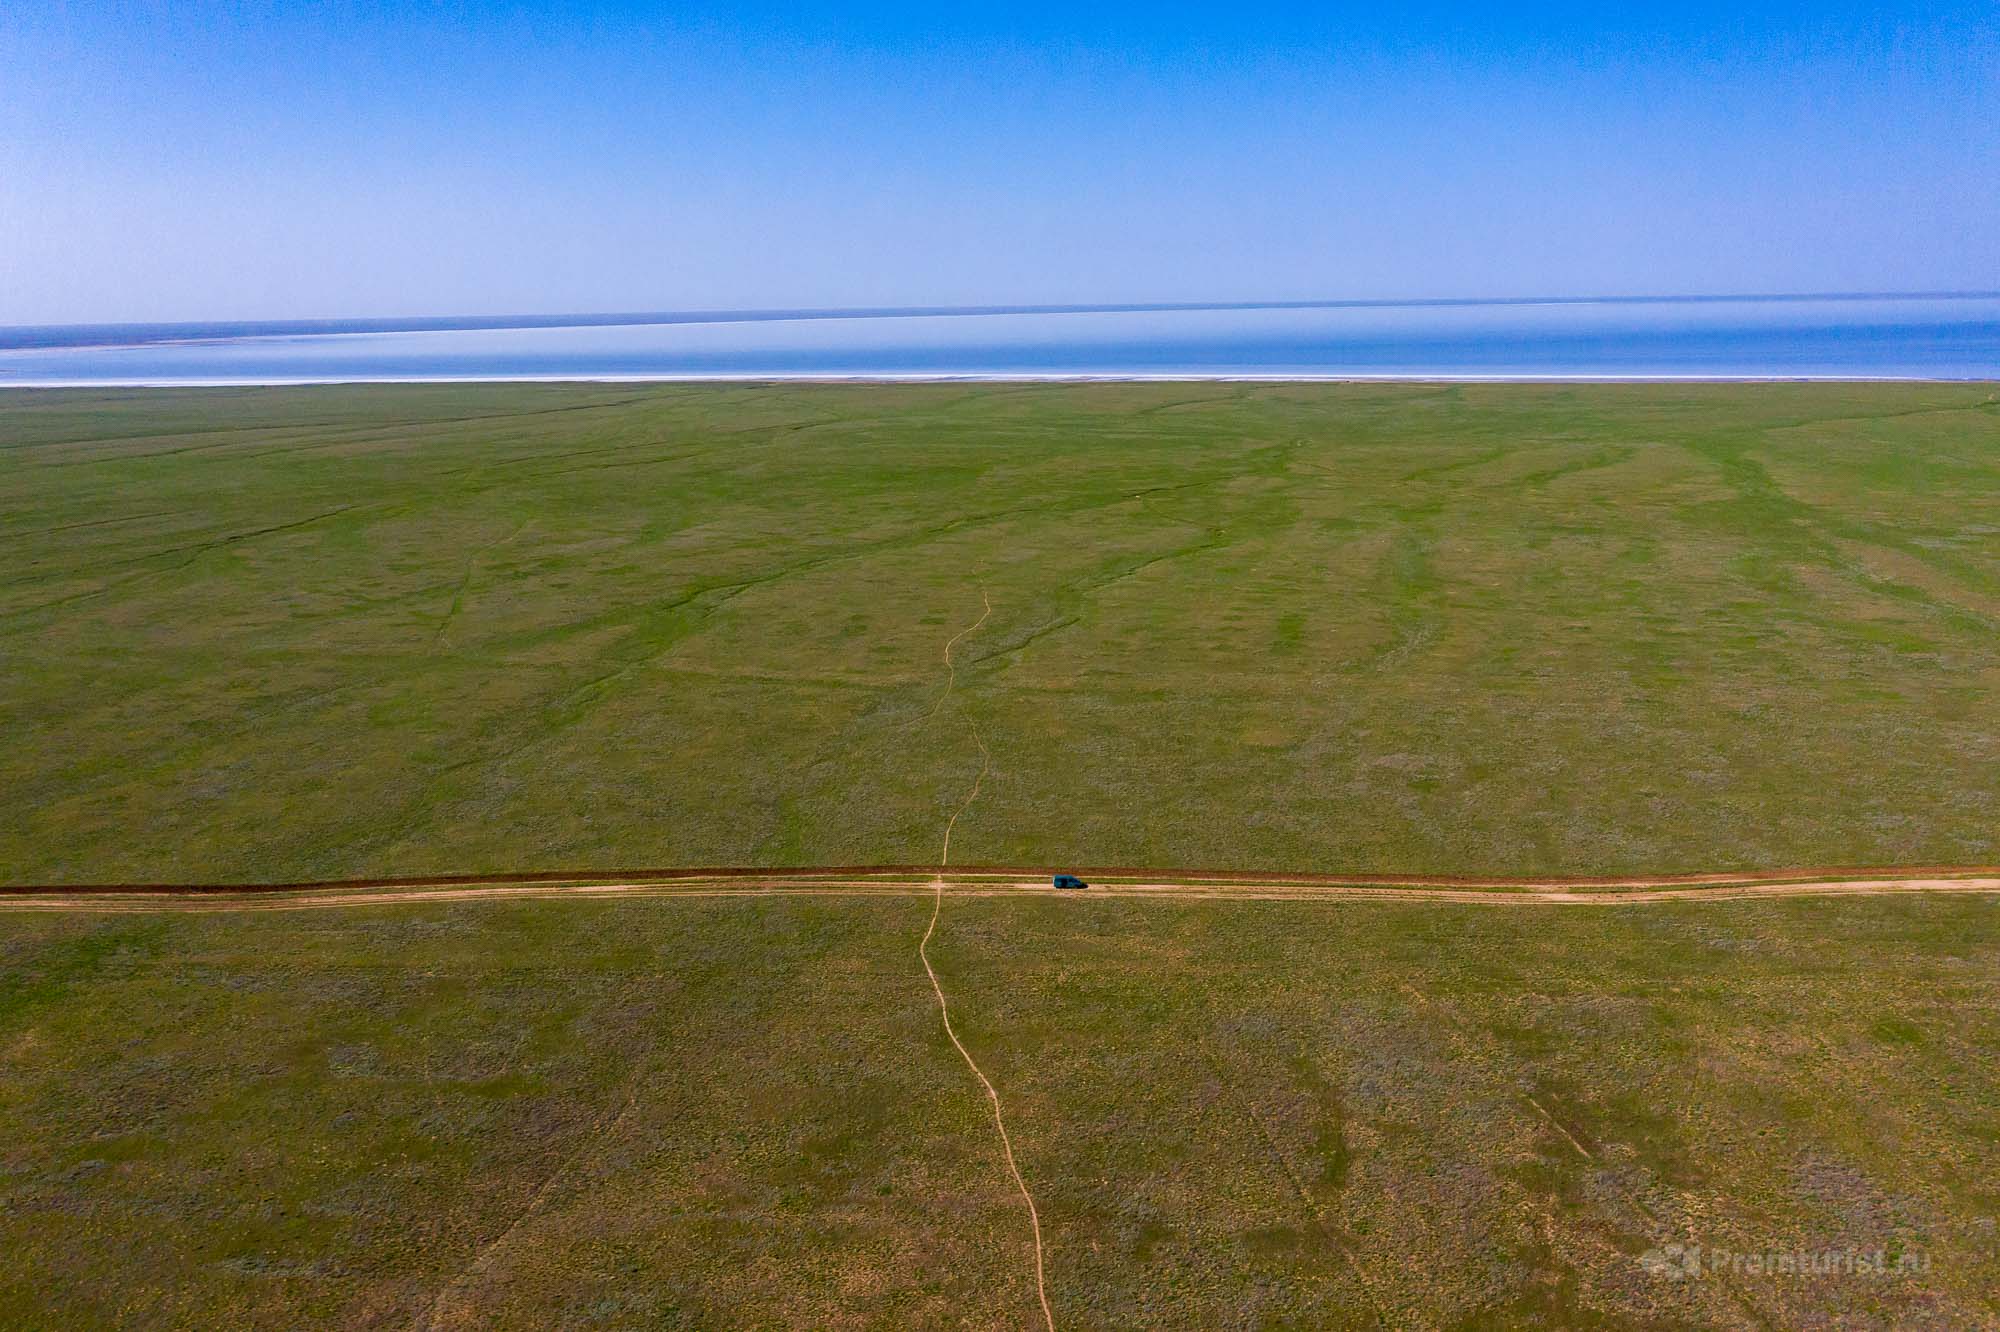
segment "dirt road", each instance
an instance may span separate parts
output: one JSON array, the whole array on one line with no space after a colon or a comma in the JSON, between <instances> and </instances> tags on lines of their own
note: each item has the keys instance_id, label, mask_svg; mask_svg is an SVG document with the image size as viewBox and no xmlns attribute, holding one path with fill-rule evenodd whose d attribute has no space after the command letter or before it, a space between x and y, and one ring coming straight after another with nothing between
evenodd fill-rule
<instances>
[{"instance_id":1,"label":"dirt road","mask_svg":"<svg viewBox=\"0 0 2000 1332\"><path fill-rule=\"evenodd\" d=\"M1599 907L1777 898L1945 894L2000 895L2000 867L1894 869L1825 877L1808 871L1775 871L1766 875L1669 876L1657 879L1443 881L1411 878L1233 877L1219 871L1171 871L1096 879L1086 892L1058 892L1044 878L1026 879L1020 871L959 870L942 877L933 869L842 867L831 869L696 871L679 878L581 874L561 880L506 875L290 885L91 885L0 888L0 912L68 911L101 913L286 911L519 900L805 896L884 897L935 896L939 881L953 897L1043 897L1079 905L1108 898L1226 902L1377 902L1515 907L1552 906Z\"/></svg>"}]
</instances>

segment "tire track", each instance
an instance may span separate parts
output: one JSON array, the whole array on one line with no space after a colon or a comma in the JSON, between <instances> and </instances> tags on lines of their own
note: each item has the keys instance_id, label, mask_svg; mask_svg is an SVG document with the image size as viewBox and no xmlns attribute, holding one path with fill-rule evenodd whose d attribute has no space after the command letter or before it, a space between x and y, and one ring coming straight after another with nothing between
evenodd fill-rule
<instances>
[{"instance_id":1,"label":"tire track","mask_svg":"<svg viewBox=\"0 0 2000 1332\"><path fill-rule=\"evenodd\" d=\"M1815 866L1746 871L1610 876L1456 876L1388 871L1335 873L1193 867L1145 867L1070 864L1063 867L1108 886L1146 884L1192 887L1241 886L1488 889L1492 890L1661 889L1685 886L1722 886L1877 880L2000 878L2000 865ZM849 864L805 866L715 866L578 868L258 882L143 882L0 885L0 895L81 894L196 894L214 896L271 894L276 892L542 885L666 884L732 880L775 883L871 878L929 881L934 864ZM957 879L1039 878L1053 872L1045 865L959 865Z\"/></svg>"},{"instance_id":2,"label":"tire track","mask_svg":"<svg viewBox=\"0 0 2000 1332\"><path fill-rule=\"evenodd\" d=\"M463 1326L475 1320L470 1305L470 1294L493 1266L499 1254L529 1222L536 1218L559 1184L565 1181L585 1154L606 1136L617 1134L636 1107L640 1082L636 1074L629 1083L621 1109L594 1124L581 1145L568 1154L534 1191L526 1205L505 1228L478 1248L469 1264L458 1275L440 1289L417 1325L417 1332L435 1332L442 1327ZM455 1304L458 1316L451 1316Z\"/></svg>"},{"instance_id":3,"label":"tire track","mask_svg":"<svg viewBox=\"0 0 2000 1332\"><path fill-rule=\"evenodd\" d=\"M997 1090L953 1029L946 994L926 951L940 920L951 835L960 816L976 800L990 766L990 753L974 723L967 724L981 753L981 767L969 792L950 816L944 833L937 873L932 882L933 912L919 946L920 958L938 1003L943 1027L954 1048L980 1084L990 1105L1008 1170L1027 1209L1032 1231L1036 1290L1047 1332L1055 1332L1055 1323L1046 1290L1044 1250L1038 1208L1018 1166ZM991 615L990 600L982 588L981 594L984 608L978 620L949 639L943 652L948 674L946 685L926 720L934 718L953 692L957 675L951 652L957 643L981 627Z\"/></svg>"},{"instance_id":4,"label":"tire track","mask_svg":"<svg viewBox=\"0 0 2000 1332\"><path fill-rule=\"evenodd\" d=\"M487 882L320 891L290 888L217 890L148 888L15 889L0 891L0 912L67 912L91 914L262 912L496 901L767 898L776 896L894 898L937 894L946 880L941 872L930 880L811 877L795 871L754 879L743 876L659 880L556 883L500 878ZM1404 905L1474 905L1517 908L1563 906L1604 908L1677 903L1700 904L1782 898L1823 899L1901 895L2000 895L2000 877L1894 878L1734 884L1579 892L1567 888L1471 890L1402 885L1245 883L1205 882L1122 884L1095 883L1087 894L1063 893L1041 882L982 880L970 871L949 879L954 895L966 897L1037 897L1071 901L1107 898L1200 902L1382 903Z\"/></svg>"},{"instance_id":5,"label":"tire track","mask_svg":"<svg viewBox=\"0 0 2000 1332\"><path fill-rule=\"evenodd\" d=\"M1355 1275L1359 1287L1372 1309L1378 1327L1387 1328L1395 1326L1376 1291L1369 1273L1343 1228L1336 1225L1309 1189L1250 1098L1205 1039L1198 1047L1217 1077L1221 1095L1237 1102L1269 1159L1299 1199L1312 1226L1343 1258Z\"/></svg>"},{"instance_id":6,"label":"tire track","mask_svg":"<svg viewBox=\"0 0 2000 1332\"><path fill-rule=\"evenodd\" d=\"M467 593L471 586L478 563L488 553L515 540L533 524L533 518L524 521L508 535L477 549L468 557L464 573L456 588L443 618L438 625L431 646L434 652L442 646L447 632L460 613Z\"/></svg>"}]
</instances>

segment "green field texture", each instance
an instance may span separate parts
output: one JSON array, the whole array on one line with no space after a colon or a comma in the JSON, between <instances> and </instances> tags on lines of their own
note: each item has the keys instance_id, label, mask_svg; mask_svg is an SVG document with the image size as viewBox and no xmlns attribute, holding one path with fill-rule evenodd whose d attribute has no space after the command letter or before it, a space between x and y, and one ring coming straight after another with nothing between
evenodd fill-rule
<instances>
[{"instance_id":1,"label":"green field texture","mask_svg":"<svg viewBox=\"0 0 2000 1332\"><path fill-rule=\"evenodd\" d=\"M1999 1323L2000 939L1990 898L1861 898L1578 908L1133 900L1078 895L947 899L932 949L961 1034L1001 1091L1020 1165L1040 1207L1058 1327L1976 1327ZM919 887L906 897L432 904L277 913L7 916L0 939L0 1324L25 1327L1029 1327L1038 1323L1026 1215L1005 1169L984 1099L944 1035L915 951L932 903ZM1659 1277L1642 1260L1667 1243L1737 1254L1856 1252L1922 1265L1884 1275Z\"/></svg>"},{"instance_id":2,"label":"green field texture","mask_svg":"<svg viewBox=\"0 0 2000 1332\"><path fill-rule=\"evenodd\" d=\"M241 880L695 864L929 863L978 769L977 726L993 767L953 836L953 862L1478 874L1593 873L2000 860L2000 404L1991 385L997 385L515 385L6 392L0 398L0 882ZM960 644L956 706L935 717L946 640L982 613L992 616Z\"/></svg>"}]
</instances>

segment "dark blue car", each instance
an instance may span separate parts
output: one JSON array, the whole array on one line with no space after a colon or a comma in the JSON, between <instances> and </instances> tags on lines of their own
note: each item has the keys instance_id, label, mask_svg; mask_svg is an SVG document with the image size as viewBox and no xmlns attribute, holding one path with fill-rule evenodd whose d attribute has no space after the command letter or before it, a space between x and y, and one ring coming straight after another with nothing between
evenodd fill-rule
<instances>
[{"instance_id":1,"label":"dark blue car","mask_svg":"<svg viewBox=\"0 0 2000 1332\"><path fill-rule=\"evenodd\" d=\"M1073 890L1084 889L1089 886L1083 879L1071 874L1055 874L1052 880L1053 887L1057 889L1068 889Z\"/></svg>"}]
</instances>

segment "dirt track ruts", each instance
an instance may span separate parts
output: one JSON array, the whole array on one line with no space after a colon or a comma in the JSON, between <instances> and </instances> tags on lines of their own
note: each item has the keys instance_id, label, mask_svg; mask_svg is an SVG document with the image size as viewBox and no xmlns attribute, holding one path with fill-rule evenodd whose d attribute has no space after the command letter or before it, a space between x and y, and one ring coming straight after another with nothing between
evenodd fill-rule
<instances>
[{"instance_id":1,"label":"dirt track ruts","mask_svg":"<svg viewBox=\"0 0 2000 1332\"><path fill-rule=\"evenodd\" d=\"M1054 868L1090 879L1152 881L1158 883L1510 889L1631 888L1877 879L2000 877L2000 865L1816 866L1758 870L1610 876L1523 876L1245 870L1208 867L1108 866L1065 864ZM302 890L399 889L535 885L654 884L717 880L804 880L874 878L930 878L936 864L849 864L806 866L700 866L637 868L615 867L248 882L137 881L93 884L0 884L0 895L175 893L212 895L257 894ZM958 875L979 878L1046 877L1055 870L1041 865L973 864L958 865Z\"/></svg>"},{"instance_id":2,"label":"dirt track ruts","mask_svg":"<svg viewBox=\"0 0 2000 1332\"><path fill-rule=\"evenodd\" d=\"M943 1029L987 1096L1008 1170L1027 1209L1031 1225L1036 1290L1047 1332L1055 1332L1055 1322L1046 1289L1044 1245L1037 1206L1017 1162L997 1090L952 1027L947 997L928 955L928 946L937 929L942 910L952 831L961 815L975 802L990 767L991 756L976 726L967 722L981 756L981 766L969 792L954 810L946 826L937 871L932 883L933 911L917 951L938 1003ZM951 653L958 642L981 627L992 614L990 600L982 589L983 610L978 620L947 640L943 654L948 676L946 687L925 720L935 717L956 686L956 667Z\"/></svg>"},{"instance_id":3,"label":"dirt track ruts","mask_svg":"<svg viewBox=\"0 0 2000 1332\"><path fill-rule=\"evenodd\" d=\"M1496 881L1486 887L1445 887L1408 879L1333 881L1309 880L1149 879L1095 884L1084 892L1059 892L1042 881L1014 881L970 870L943 879L955 897L1035 897L1068 901L1107 899L1415 903L1503 906L1594 906L1916 894L2000 895L2000 873L1878 875L1849 878L1794 878L1784 872L1765 878L1664 879L1577 882L1556 880ZM934 895L938 876L826 875L797 870L681 879L625 880L608 876L551 882L529 876L302 888L246 885L228 889L103 886L0 889L0 912L70 911L91 913L281 911L393 905L571 899L772 897L901 897Z\"/></svg>"}]
</instances>

